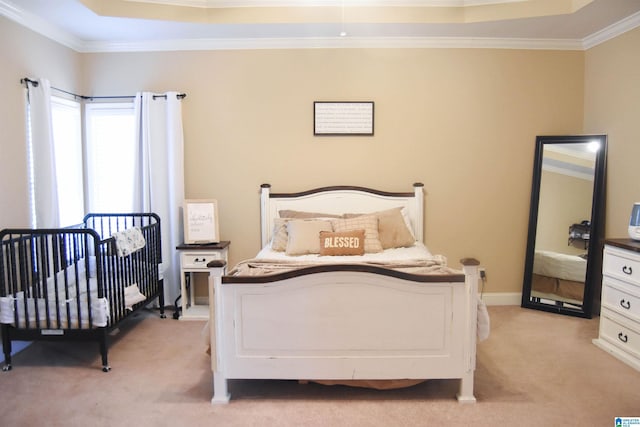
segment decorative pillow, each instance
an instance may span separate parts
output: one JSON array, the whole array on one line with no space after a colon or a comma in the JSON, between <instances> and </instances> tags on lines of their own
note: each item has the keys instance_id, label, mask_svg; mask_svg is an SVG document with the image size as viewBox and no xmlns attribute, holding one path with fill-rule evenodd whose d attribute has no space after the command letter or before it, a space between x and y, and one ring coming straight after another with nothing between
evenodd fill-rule
<instances>
[{"instance_id":1,"label":"decorative pillow","mask_svg":"<svg viewBox=\"0 0 640 427\"><path fill-rule=\"evenodd\" d=\"M381 252L383 249L379 239L378 226L378 217L374 215L364 215L351 218L332 220L333 230L338 232L351 231L363 229L365 230L365 234L364 249L366 253L374 253Z\"/></svg>"},{"instance_id":2,"label":"decorative pillow","mask_svg":"<svg viewBox=\"0 0 640 427\"><path fill-rule=\"evenodd\" d=\"M343 232L320 232L320 255L364 255L364 248L365 230L363 229Z\"/></svg>"},{"instance_id":3,"label":"decorative pillow","mask_svg":"<svg viewBox=\"0 0 640 427\"><path fill-rule=\"evenodd\" d=\"M276 218L274 220L274 227L272 233L271 248L276 251L285 251L287 246L288 238L287 228L286 226L290 219Z\"/></svg>"},{"instance_id":4,"label":"decorative pillow","mask_svg":"<svg viewBox=\"0 0 640 427\"><path fill-rule=\"evenodd\" d=\"M300 219L323 218L341 218L341 215L333 214L322 213L310 212L291 210L281 210L278 212L280 218L293 218Z\"/></svg>"},{"instance_id":5,"label":"decorative pillow","mask_svg":"<svg viewBox=\"0 0 640 427\"><path fill-rule=\"evenodd\" d=\"M406 210L402 207L398 207L382 211L375 212L367 215L376 215L379 221L378 226L379 239L383 249L411 246L415 244L415 237L408 222L408 217L402 213ZM345 218L355 218L364 214L344 214Z\"/></svg>"},{"instance_id":6,"label":"decorative pillow","mask_svg":"<svg viewBox=\"0 0 640 427\"><path fill-rule=\"evenodd\" d=\"M330 221L320 220L289 220L286 225L288 236L288 240L286 248L286 255L318 254L320 251L320 241L319 236L321 231L332 231L332 225Z\"/></svg>"},{"instance_id":7,"label":"decorative pillow","mask_svg":"<svg viewBox=\"0 0 640 427\"><path fill-rule=\"evenodd\" d=\"M375 213L379 220L379 236L383 249L411 246L415 244L415 238L411 230L407 225L405 219L402 214L402 208L396 208Z\"/></svg>"}]
</instances>

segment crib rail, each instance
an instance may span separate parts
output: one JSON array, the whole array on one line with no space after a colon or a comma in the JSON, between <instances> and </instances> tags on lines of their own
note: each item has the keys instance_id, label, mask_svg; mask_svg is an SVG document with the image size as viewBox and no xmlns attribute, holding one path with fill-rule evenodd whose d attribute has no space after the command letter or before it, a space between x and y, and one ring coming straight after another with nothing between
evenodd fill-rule
<instances>
[{"instance_id":1,"label":"crib rail","mask_svg":"<svg viewBox=\"0 0 640 427\"><path fill-rule=\"evenodd\" d=\"M111 213L93 213L84 217L84 226L91 229L104 239L101 242L101 249L97 257L97 274L104 286L106 296L110 304L110 324L115 324L131 312L131 307L126 307L125 303L124 288L135 284L143 295L147 296L146 300L137 305L145 305L155 298L159 297L159 307L164 308L164 297L162 293L161 285L158 268L162 261L160 223L160 217L153 213L133 213L129 214ZM111 236L115 233L134 227L139 228L146 242L145 248L126 257L117 257L116 252L115 239Z\"/></svg>"},{"instance_id":2,"label":"crib rail","mask_svg":"<svg viewBox=\"0 0 640 427\"><path fill-rule=\"evenodd\" d=\"M71 227L64 229L9 229L0 231L0 297L4 298L4 309L1 313L3 323L7 323L9 316L13 315L13 323L25 329L50 329L69 328L76 323L79 329L95 327L92 306L98 299L105 297L102 288L90 289L89 269L85 262L89 253L98 251L99 237L93 230ZM12 313L6 313L7 302L13 302Z\"/></svg>"}]
</instances>

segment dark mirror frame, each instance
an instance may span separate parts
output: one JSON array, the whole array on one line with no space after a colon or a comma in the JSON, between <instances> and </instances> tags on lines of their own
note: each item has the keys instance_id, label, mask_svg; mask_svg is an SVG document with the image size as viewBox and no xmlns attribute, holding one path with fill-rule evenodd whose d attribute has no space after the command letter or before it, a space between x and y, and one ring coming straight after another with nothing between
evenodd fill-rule
<instances>
[{"instance_id":1,"label":"dark mirror frame","mask_svg":"<svg viewBox=\"0 0 640 427\"><path fill-rule=\"evenodd\" d=\"M604 235L607 139L606 135L575 135L570 136L536 136L536 147L534 163L527 245L526 252L522 299L521 307L540 310L579 317L590 318L595 314L599 313L602 272L602 254L604 242ZM539 301L532 301L531 294L534 256L536 243L536 238L544 146L552 144L561 144L588 143L595 140L599 141L601 149L596 153L593 187L590 236L588 248L586 276L582 307L578 308L560 303L552 304Z\"/></svg>"}]
</instances>

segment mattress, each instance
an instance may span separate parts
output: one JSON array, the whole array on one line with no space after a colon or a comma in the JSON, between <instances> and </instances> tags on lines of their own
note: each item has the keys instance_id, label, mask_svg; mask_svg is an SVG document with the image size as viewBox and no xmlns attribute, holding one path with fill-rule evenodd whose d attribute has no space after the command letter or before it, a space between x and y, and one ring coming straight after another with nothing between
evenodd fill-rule
<instances>
[{"instance_id":1,"label":"mattress","mask_svg":"<svg viewBox=\"0 0 640 427\"><path fill-rule=\"evenodd\" d=\"M89 278L88 282L83 277L77 289L74 281L67 275L68 285L65 290L63 279L59 279L57 285L50 277L47 281L47 292L46 297L35 298L27 297L25 302L24 292L21 291L12 296L0 297L0 323L7 324L22 328L79 329L87 329L91 327L107 327L109 320L110 312L108 298L98 298L98 282L96 278ZM140 292L137 283L124 288L124 301L126 309L132 310L133 305L145 300L146 296ZM91 326L88 318L89 306L92 319ZM16 309L18 320L16 325L15 316Z\"/></svg>"},{"instance_id":2,"label":"mattress","mask_svg":"<svg viewBox=\"0 0 640 427\"><path fill-rule=\"evenodd\" d=\"M534 256L533 273L538 275L551 277L566 280L578 282L584 282L586 274L587 261L582 257L575 255L571 255L549 251L541 250L536 250Z\"/></svg>"},{"instance_id":3,"label":"mattress","mask_svg":"<svg viewBox=\"0 0 640 427\"><path fill-rule=\"evenodd\" d=\"M23 292L18 292L15 297L0 297L0 323L12 325L21 328L80 329L89 329L88 309L89 303L86 296L81 296L79 300L74 298L60 300L40 298L25 298ZM94 297L90 302L93 327L102 327L107 326L109 315L109 305L107 299ZM18 325L15 321L15 312L17 308ZM50 322L47 323L47 316Z\"/></svg>"},{"instance_id":4,"label":"mattress","mask_svg":"<svg viewBox=\"0 0 640 427\"><path fill-rule=\"evenodd\" d=\"M266 246L256 255L255 259L280 261L285 262L293 261L307 263L340 263L397 262L411 260L433 259L441 263L446 264L446 258L441 255L432 255L426 246L420 242L416 242L413 246L387 249L378 253L366 253L362 255L322 256L318 254L312 254L289 256L285 252L272 250L270 246Z\"/></svg>"}]
</instances>

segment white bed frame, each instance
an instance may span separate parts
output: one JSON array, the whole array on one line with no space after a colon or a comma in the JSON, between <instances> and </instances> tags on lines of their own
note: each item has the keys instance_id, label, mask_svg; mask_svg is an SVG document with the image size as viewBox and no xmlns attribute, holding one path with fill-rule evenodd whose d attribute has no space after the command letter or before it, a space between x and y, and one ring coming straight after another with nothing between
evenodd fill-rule
<instances>
[{"instance_id":1,"label":"white bed frame","mask_svg":"<svg viewBox=\"0 0 640 427\"><path fill-rule=\"evenodd\" d=\"M380 268L345 265L302 269L296 274L288 273L248 280L224 275L224 261L210 262L209 297L214 394L211 403L227 403L230 398L227 379L366 380L417 379L460 379L458 402L476 402L473 392L476 354L478 261L463 260L463 274L442 276L421 276L404 274ZM423 237L423 184L414 184L414 192L392 193L356 187L327 187L299 193L272 193L268 184L261 186L261 222L263 247L270 241L273 221L282 209L330 213L371 212L402 206L408 209L415 234L421 242Z\"/></svg>"}]
</instances>

